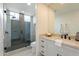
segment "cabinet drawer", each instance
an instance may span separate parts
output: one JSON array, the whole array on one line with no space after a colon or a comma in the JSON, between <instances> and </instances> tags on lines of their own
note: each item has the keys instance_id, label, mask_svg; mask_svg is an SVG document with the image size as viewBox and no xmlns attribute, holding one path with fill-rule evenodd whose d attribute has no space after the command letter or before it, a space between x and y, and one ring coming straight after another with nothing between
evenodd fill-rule
<instances>
[{"instance_id":1,"label":"cabinet drawer","mask_svg":"<svg viewBox=\"0 0 79 59\"><path fill-rule=\"evenodd\" d=\"M45 46L40 46L40 50L46 50L48 48Z\"/></svg>"},{"instance_id":2,"label":"cabinet drawer","mask_svg":"<svg viewBox=\"0 0 79 59\"><path fill-rule=\"evenodd\" d=\"M79 56L79 49L74 48L66 45L63 45L63 55L66 56Z\"/></svg>"},{"instance_id":3,"label":"cabinet drawer","mask_svg":"<svg viewBox=\"0 0 79 59\"><path fill-rule=\"evenodd\" d=\"M45 55L45 49L40 49L40 53L44 55Z\"/></svg>"},{"instance_id":4,"label":"cabinet drawer","mask_svg":"<svg viewBox=\"0 0 79 59\"><path fill-rule=\"evenodd\" d=\"M42 45L39 47L44 48L46 47Z\"/></svg>"},{"instance_id":5,"label":"cabinet drawer","mask_svg":"<svg viewBox=\"0 0 79 59\"><path fill-rule=\"evenodd\" d=\"M40 53L45 54L45 51L41 50Z\"/></svg>"},{"instance_id":6,"label":"cabinet drawer","mask_svg":"<svg viewBox=\"0 0 79 59\"><path fill-rule=\"evenodd\" d=\"M40 52L41 54L46 56L47 54L47 53L46 49L41 49Z\"/></svg>"},{"instance_id":7,"label":"cabinet drawer","mask_svg":"<svg viewBox=\"0 0 79 59\"><path fill-rule=\"evenodd\" d=\"M41 39L40 41L41 43L45 43L46 41L46 39Z\"/></svg>"},{"instance_id":8,"label":"cabinet drawer","mask_svg":"<svg viewBox=\"0 0 79 59\"><path fill-rule=\"evenodd\" d=\"M45 39L41 39L40 41L40 45L41 45L45 46L47 42L46 41Z\"/></svg>"},{"instance_id":9,"label":"cabinet drawer","mask_svg":"<svg viewBox=\"0 0 79 59\"><path fill-rule=\"evenodd\" d=\"M46 41L42 39L41 42L44 43Z\"/></svg>"}]
</instances>

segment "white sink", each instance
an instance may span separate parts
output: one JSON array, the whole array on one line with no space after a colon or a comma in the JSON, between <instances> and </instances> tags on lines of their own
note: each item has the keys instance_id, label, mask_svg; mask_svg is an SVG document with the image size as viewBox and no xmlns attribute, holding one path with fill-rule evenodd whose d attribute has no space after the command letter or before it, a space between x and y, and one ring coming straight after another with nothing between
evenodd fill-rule
<instances>
[{"instance_id":1,"label":"white sink","mask_svg":"<svg viewBox=\"0 0 79 59\"><path fill-rule=\"evenodd\" d=\"M55 45L59 47L62 47L62 40L58 39L55 40Z\"/></svg>"}]
</instances>

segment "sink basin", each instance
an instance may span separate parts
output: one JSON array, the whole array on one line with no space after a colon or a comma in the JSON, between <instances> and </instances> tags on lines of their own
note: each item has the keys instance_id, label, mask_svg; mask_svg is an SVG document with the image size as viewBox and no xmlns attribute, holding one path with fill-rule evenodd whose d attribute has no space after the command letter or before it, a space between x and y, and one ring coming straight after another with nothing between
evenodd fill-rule
<instances>
[{"instance_id":1,"label":"sink basin","mask_svg":"<svg viewBox=\"0 0 79 59\"><path fill-rule=\"evenodd\" d=\"M62 40L57 39L56 41L55 39L55 45L59 47L62 47L62 42L63 44Z\"/></svg>"}]
</instances>

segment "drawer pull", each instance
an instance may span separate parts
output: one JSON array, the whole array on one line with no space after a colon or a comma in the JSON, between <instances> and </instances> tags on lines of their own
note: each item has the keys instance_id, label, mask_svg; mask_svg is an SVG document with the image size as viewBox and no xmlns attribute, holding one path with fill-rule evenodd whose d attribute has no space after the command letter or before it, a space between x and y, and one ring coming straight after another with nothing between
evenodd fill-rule
<instances>
[{"instance_id":1,"label":"drawer pull","mask_svg":"<svg viewBox=\"0 0 79 59\"><path fill-rule=\"evenodd\" d=\"M42 57L43 55L44 57L44 55L40 53Z\"/></svg>"},{"instance_id":2,"label":"drawer pull","mask_svg":"<svg viewBox=\"0 0 79 59\"><path fill-rule=\"evenodd\" d=\"M41 42L44 42L42 39Z\"/></svg>"},{"instance_id":3,"label":"drawer pull","mask_svg":"<svg viewBox=\"0 0 79 59\"><path fill-rule=\"evenodd\" d=\"M40 51L43 53L44 53L44 51Z\"/></svg>"},{"instance_id":4,"label":"drawer pull","mask_svg":"<svg viewBox=\"0 0 79 59\"><path fill-rule=\"evenodd\" d=\"M40 46L43 48L44 48L44 46Z\"/></svg>"},{"instance_id":5,"label":"drawer pull","mask_svg":"<svg viewBox=\"0 0 79 59\"><path fill-rule=\"evenodd\" d=\"M8 34L8 31L5 31L5 34Z\"/></svg>"}]
</instances>

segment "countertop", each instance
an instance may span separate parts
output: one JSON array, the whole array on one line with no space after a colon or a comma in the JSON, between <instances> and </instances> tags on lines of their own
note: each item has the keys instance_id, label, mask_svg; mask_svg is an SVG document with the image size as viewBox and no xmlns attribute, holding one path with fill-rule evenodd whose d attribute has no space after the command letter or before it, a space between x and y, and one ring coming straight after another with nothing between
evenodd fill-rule
<instances>
[{"instance_id":1,"label":"countertop","mask_svg":"<svg viewBox=\"0 0 79 59\"><path fill-rule=\"evenodd\" d=\"M44 35L40 36L43 38L47 38L45 39L50 40L56 41L54 40L62 40L62 44L64 44L72 47L77 48L79 49L79 41L75 41L75 39L70 39L72 40L66 39L61 39L61 37L59 36L54 36L48 37Z\"/></svg>"}]
</instances>

